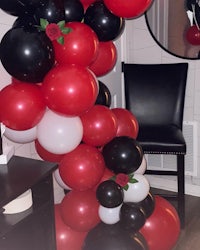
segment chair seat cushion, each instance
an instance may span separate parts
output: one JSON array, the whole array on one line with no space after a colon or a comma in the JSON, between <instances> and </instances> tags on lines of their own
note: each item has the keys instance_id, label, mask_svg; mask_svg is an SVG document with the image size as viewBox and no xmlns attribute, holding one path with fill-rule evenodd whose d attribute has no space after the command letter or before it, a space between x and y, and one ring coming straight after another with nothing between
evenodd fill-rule
<instances>
[{"instance_id":1,"label":"chair seat cushion","mask_svg":"<svg viewBox=\"0 0 200 250\"><path fill-rule=\"evenodd\" d=\"M181 129L176 126L172 125L165 126L159 125L161 126L144 126L140 125L139 128L139 133L137 139L138 143L139 142L143 149L144 153L161 154L185 154L186 152L186 143L183 136Z\"/></svg>"}]
</instances>

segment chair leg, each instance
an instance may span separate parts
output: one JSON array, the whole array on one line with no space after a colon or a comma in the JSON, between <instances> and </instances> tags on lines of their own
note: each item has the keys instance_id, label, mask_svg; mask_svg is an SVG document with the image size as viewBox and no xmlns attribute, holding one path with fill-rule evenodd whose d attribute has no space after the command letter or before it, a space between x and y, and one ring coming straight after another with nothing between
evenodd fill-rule
<instances>
[{"instance_id":1,"label":"chair leg","mask_svg":"<svg viewBox=\"0 0 200 250\"><path fill-rule=\"evenodd\" d=\"M181 228L184 228L185 222L185 156L183 155L177 155L177 165L178 177L177 175L178 183L178 212L180 219L181 224Z\"/></svg>"}]
</instances>

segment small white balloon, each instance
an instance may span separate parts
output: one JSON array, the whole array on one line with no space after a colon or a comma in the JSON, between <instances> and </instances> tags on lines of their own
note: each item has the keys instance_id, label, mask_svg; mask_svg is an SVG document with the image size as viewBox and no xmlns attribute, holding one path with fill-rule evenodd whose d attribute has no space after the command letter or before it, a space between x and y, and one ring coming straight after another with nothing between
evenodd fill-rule
<instances>
[{"instance_id":1,"label":"small white balloon","mask_svg":"<svg viewBox=\"0 0 200 250\"><path fill-rule=\"evenodd\" d=\"M147 197L148 194L150 189L150 185L147 179L144 175L138 174L134 174L134 177L132 177L138 181L137 183L128 183L129 187L127 191L125 189L124 192L124 202L139 202L143 200Z\"/></svg>"},{"instance_id":2,"label":"small white balloon","mask_svg":"<svg viewBox=\"0 0 200 250\"><path fill-rule=\"evenodd\" d=\"M56 169L53 174L56 181L60 187L66 190L71 190L71 188L65 184L60 175L59 170L60 169Z\"/></svg>"},{"instance_id":3,"label":"small white balloon","mask_svg":"<svg viewBox=\"0 0 200 250\"><path fill-rule=\"evenodd\" d=\"M23 144L32 142L36 140L37 136L37 132L36 126L32 128L27 130L14 130L7 127L5 127L5 130L3 135L8 139L16 143L20 143Z\"/></svg>"},{"instance_id":4,"label":"small white balloon","mask_svg":"<svg viewBox=\"0 0 200 250\"><path fill-rule=\"evenodd\" d=\"M147 168L147 162L144 154L143 157L141 165L139 167L134 173L141 174L143 175L145 172Z\"/></svg>"},{"instance_id":5,"label":"small white balloon","mask_svg":"<svg viewBox=\"0 0 200 250\"><path fill-rule=\"evenodd\" d=\"M99 207L99 211L98 209L99 216L102 222L104 222L106 224L114 224L118 222L119 222L120 218L120 211L122 204L120 204L120 205L114 208L108 208L101 205Z\"/></svg>"},{"instance_id":6,"label":"small white balloon","mask_svg":"<svg viewBox=\"0 0 200 250\"><path fill-rule=\"evenodd\" d=\"M37 128L37 138L42 147L51 153L58 154L63 154L68 153L76 148L81 142L83 135L83 126L81 120L78 116L74 117L69 117L61 115L58 114L50 110L47 110L40 122L38 123Z\"/></svg>"}]
</instances>

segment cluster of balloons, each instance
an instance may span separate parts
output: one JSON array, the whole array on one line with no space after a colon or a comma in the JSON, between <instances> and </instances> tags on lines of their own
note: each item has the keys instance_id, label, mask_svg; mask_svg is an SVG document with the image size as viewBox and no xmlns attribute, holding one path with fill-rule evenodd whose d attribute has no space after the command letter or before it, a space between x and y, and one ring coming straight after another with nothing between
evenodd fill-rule
<instances>
[{"instance_id":1,"label":"cluster of balloons","mask_svg":"<svg viewBox=\"0 0 200 250\"><path fill-rule=\"evenodd\" d=\"M139 128L136 117L128 110L121 108L111 108L111 94L107 86L96 78L109 73L116 64L117 52L114 42L122 34L125 24L125 19L136 18L141 15L151 4L152 0L137 0L133 1L115 0L107 0L101 1L87 0L8 0L0 3L1 10L17 17L11 29L3 36L0 46L0 57L2 64L11 77L11 83L0 91L0 121L5 127L5 136L12 141L18 143L27 143L34 142L36 150L41 158L48 161L57 162L59 167L54 174L55 179L62 188L66 190L66 194L60 204L55 205L56 241L58 250L79 250L102 249L106 250L131 249L170 250L175 244L179 234L180 226L178 216L172 205L160 197L151 195L149 183L144 175L146 168L146 161L141 147L136 140ZM65 26L70 32L62 35L64 39L64 44L58 43L56 39L52 41L46 32L38 28L41 24L41 19L50 24L54 23L59 27L60 22L65 21Z\"/></svg>"},{"instance_id":2,"label":"cluster of balloons","mask_svg":"<svg viewBox=\"0 0 200 250\"><path fill-rule=\"evenodd\" d=\"M99 250L104 249L109 250L114 249L118 250L123 249L130 250L134 249L141 250L159 250L163 249L168 250L172 250L174 246L177 241L179 234L179 227L177 214L174 207L168 202L163 198L159 196L155 196L154 199L155 203L155 207L153 211L151 206L148 205L153 204L146 200L146 205L141 206L140 213L136 212L138 208L135 203L125 203L121 210L120 216L123 221L111 225L101 222L88 233L84 241L83 250L90 250L95 249ZM146 214L146 221L142 223L143 219L143 213L147 213ZM143 211L142 207L148 210ZM135 230L140 227L141 227L139 231ZM149 216L148 213L153 213ZM136 225L136 220L139 225ZM144 223L143 227L141 225Z\"/></svg>"},{"instance_id":3,"label":"cluster of balloons","mask_svg":"<svg viewBox=\"0 0 200 250\"><path fill-rule=\"evenodd\" d=\"M82 143L73 151L64 155L59 164L54 176L61 187L68 191L59 205L60 212L59 217L63 221L56 219L57 232L62 231L65 236L62 241L61 234L57 234L58 249L65 249L68 234L74 232L74 238L70 240L69 244L74 244L74 249L81 249L88 250L97 249L117 250L122 249L161 250L171 250L176 243L180 232L180 221L177 213L174 207L167 201L159 196L155 196L151 193L149 183L144 175L146 168L146 161L139 144L132 136L116 136L101 148L95 147L88 144ZM79 247L75 248L78 243Z\"/></svg>"},{"instance_id":4,"label":"cluster of balloons","mask_svg":"<svg viewBox=\"0 0 200 250\"><path fill-rule=\"evenodd\" d=\"M192 45L196 46L200 45L200 4L199 0L187 0L186 3L186 9L192 12L194 22L195 23L191 25L186 32L186 38L188 42Z\"/></svg>"}]
</instances>

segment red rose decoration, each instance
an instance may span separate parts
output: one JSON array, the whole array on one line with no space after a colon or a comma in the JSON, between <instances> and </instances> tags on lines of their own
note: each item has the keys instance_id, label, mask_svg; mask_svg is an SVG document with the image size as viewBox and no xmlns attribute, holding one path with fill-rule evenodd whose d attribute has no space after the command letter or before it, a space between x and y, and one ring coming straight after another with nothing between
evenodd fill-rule
<instances>
[{"instance_id":1,"label":"red rose decoration","mask_svg":"<svg viewBox=\"0 0 200 250\"><path fill-rule=\"evenodd\" d=\"M123 173L120 173L116 175L116 180L114 181L122 187L124 187L128 184L129 180L129 176Z\"/></svg>"},{"instance_id":2,"label":"red rose decoration","mask_svg":"<svg viewBox=\"0 0 200 250\"><path fill-rule=\"evenodd\" d=\"M125 190L127 191L129 187L129 186L128 182L129 183L133 184L139 182L134 178L134 174L129 174L129 175L122 173L121 173L117 174L117 175L110 178L110 179L114 181L118 184Z\"/></svg>"},{"instance_id":3,"label":"red rose decoration","mask_svg":"<svg viewBox=\"0 0 200 250\"><path fill-rule=\"evenodd\" d=\"M65 27L65 21L60 21L56 24L57 23L49 23L46 19L40 18L40 26L37 26L38 30L43 31L45 31L46 34L49 38L52 41L56 40L58 43L63 45L64 43L64 35L69 34L67 33L71 32L71 28Z\"/></svg>"},{"instance_id":4,"label":"red rose decoration","mask_svg":"<svg viewBox=\"0 0 200 250\"><path fill-rule=\"evenodd\" d=\"M46 33L47 35L51 41L56 40L62 35L61 32L60 28L59 27L56 23L51 23L47 25L46 28Z\"/></svg>"}]
</instances>

